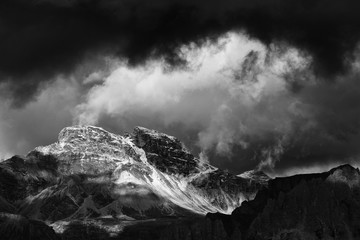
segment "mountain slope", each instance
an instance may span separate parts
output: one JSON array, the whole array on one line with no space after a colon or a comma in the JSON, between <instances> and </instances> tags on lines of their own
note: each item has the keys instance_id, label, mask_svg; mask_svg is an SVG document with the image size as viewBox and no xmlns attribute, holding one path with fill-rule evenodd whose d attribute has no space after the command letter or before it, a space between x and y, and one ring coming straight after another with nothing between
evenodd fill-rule
<instances>
[{"instance_id":1,"label":"mountain slope","mask_svg":"<svg viewBox=\"0 0 360 240\"><path fill-rule=\"evenodd\" d=\"M268 187L258 192L254 200L243 202L241 206L233 211L231 216L219 214L209 214L208 217L214 220L222 221L227 233L228 237L251 240L274 239L284 240L287 239L297 239L301 240L316 239L360 239L360 171L349 165L342 165L327 172L316 174L307 174L273 179L268 181Z\"/></svg>"},{"instance_id":2,"label":"mountain slope","mask_svg":"<svg viewBox=\"0 0 360 240\"><path fill-rule=\"evenodd\" d=\"M83 239L140 239L144 240L157 239L240 240L287 239L360 239L360 171L349 165L340 166L324 173L296 175L289 177L270 179L263 172L251 171L235 176L207 164L203 164L195 157L174 137L138 126L131 135L122 136L110 133L100 128L89 126L75 126L61 130L57 143L37 148L25 157L15 156L0 163L0 238L11 239L60 239L64 240Z\"/></svg>"},{"instance_id":3,"label":"mountain slope","mask_svg":"<svg viewBox=\"0 0 360 240\"><path fill-rule=\"evenodd\" d=\"M10 204L7 208L11 209L11 204L15 204L16 212L31 218L52 222L63 220L86 219L90 218L107 217L124 220L203 215L209 212L230 213L244 201L253 198L256 192L263 187L263 183L232 175L207 164L203 164L188 151L181 142L174 137L138 126L131 135L122 136L111 133L97 127L89 126L76 126L64 128L59 134L58 141L48 146L38 147L29 153L25 158L19 157L14 157L0 164L0 178L5 179L0 184L0 196Z\"/></svg>"}]
</instances>

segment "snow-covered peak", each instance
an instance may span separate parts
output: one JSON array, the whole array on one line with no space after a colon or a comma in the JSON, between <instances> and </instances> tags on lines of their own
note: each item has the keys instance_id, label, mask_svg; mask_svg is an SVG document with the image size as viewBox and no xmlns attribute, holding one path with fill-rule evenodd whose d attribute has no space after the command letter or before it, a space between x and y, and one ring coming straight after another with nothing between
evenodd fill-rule
<instances>
[{"instance_id":1,"label":"snow-covered peak","mask_svg":"<svg viewBox=\"0 0 360 240\"><path fill-rule=\"evenodd\" d=\"M57 160L57 170L61 175L72 176L80 174L91 178L90 182L101 182L101 186L106 186L106 191L110 191L109 195L110 201L115 201L112 206L124 206L139 209L144 209L138 206L131 206L131 202L143 202L137 197L156 199L157 203L147 207L165 209L176 214L184 210L199 214L205 214L209 212L220 212L229 214L232 210L240 205L242 201L252 198L260 186L255 181L242 179L219 170L208 164L200 164L200 160L192 155L186 148L182 142L172 136L142 127L136 127L132 133L124 136L111 133L101 128L93 126L71 126L63 129L59 134L58 141L48 146L37 147L34 151L30 152L28 156L37 157L43 155L50 155ZM117 213L122 208L116 208ZM100 194L95 192L90 194Z\"/></svg>"},{"instance_id":2,"label":"snow-covered peak","mask_svg":"<svg viewBox=\"0 0 360 240\"><path fill-rule=\"evenodd\" d=\"M117 141L122 138L121 137L121 136L113 134L99 127L92 126L86 125L79 125L75 126L67 127L60 131L58 138L59 143L67 143L76 141L85 143L106 141L106 142Z\"/></svg>"},{"instance_id":3,"label":"snow-covered peak","mask_svg":"<svg viewBox=\"0 0 360 240\"><path fill-rule=\"evenodd\" d=\"M111 133L101 128L92 126L74 126L64 128L59 134L58 141L48 146L42 146L35 148L33 152L39 152L45 155L53 155L59 159L59 166L61 171L68 174L74 174L78 173L93 174L112 172L118 167L118 162L123 164L147 161L144 152L133 144L130 138L125 137Z\"/></svg>"}]
</instances>

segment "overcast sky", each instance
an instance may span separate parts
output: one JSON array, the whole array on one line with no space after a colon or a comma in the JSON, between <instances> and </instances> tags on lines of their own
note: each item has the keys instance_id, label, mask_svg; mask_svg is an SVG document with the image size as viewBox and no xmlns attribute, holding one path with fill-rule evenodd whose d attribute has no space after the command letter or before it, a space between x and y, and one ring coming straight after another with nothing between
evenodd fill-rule
<instances>
[{"instance_id":1,"label":"overcast sky","mask_svg":"<svg viewBox=\"0 0 360 240\"><path fill-rule=\"evenodd\" d=\"M55 141L60 130L64 127L75 124L87 124L96 125L116 133L130 132L137 125L158 130L175 136L184 142L192 152L218 166L236 173L259 167L274 174L285 174L324 169L343 163L358 165L360 153L360 67L358 43L360 36L359 2L354 0L339 1L309 0L234 1L230 0L217 1L157 0L153 1L133 0L114 1L108 0L12 0L0 2L0 159L17 154L25 154L36 146L49 144Z\"/></svg>"}]
</instances>

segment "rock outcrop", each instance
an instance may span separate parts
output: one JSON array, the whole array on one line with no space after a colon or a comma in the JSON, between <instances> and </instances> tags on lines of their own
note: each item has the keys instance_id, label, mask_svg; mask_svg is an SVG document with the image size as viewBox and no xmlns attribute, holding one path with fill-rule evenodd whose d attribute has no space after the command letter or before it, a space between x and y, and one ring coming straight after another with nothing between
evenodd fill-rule
<instances>
[{"instance_id":1,"label":"rock outcrop","mask_svg":"<svg viewBox=\"0 0 360 240\"><path fill-rule=\"evenodd\" d=\"M360 239L360 171L349 165L343 165L324 173L300 175L274 179L268 181L268 187L258 192L254 200L243 202L241 206L233 211L231 216L220 214L208 214L214 220L221 220L226 228L228 236L236 235L248 240L277 239L281 240L290 239L297 239L301 240L312 239Z\"/></svg>"}]
</instances>

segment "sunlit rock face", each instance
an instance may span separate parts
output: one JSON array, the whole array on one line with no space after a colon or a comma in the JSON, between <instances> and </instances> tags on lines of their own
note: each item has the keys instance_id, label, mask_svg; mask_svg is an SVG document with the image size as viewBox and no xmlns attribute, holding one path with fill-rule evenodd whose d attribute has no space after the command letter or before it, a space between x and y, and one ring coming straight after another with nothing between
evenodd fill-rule
<instances>
[{"instance_id":1,"label":"sunlit rock face","mask_svg":"<svg viewBox=\"0 0 360 240\"><path fill-rule=\"evenodd\" d=\"M50 158L55 159L56 165L55 169L59 177L59 183L26 197L20 208L22 213L37 219L53 221L61 220L66 218L73 219L104 216L115 216L122 219L143 219L164 216L178 216L203 215L209 212L231 213L233 209L239 206L242 201L251 199L263 184L226 173L208 164L201 164L199 160L192 155L179 140L174 137L141 127L135 127L133 134L125 136L113 134L97 127L89 126L75 126L66 128L61 131L57 142L48 146L38 147L27 155L27 159L43 159Z\"/></svg>"},{"instance_id":2,"label":"sunlit rock face","mask_svg":"<svg viewBox=\"0 0 360 240\"><path fill-rule=\"evenodd\" d=\"M37 147L34 151L29 153L30 156L38 152L44 155L51 155L55 157L59 160L59 169L60 173L68 175L73 174L104 174L113 172L119 165L128 162L140 162L141 153L139 153L139 149L135 148L133 143L127 138L110 133L100 128L87 126L85 127L78 126L74 127L69 127L65 128L59 133L58 142L44 147Z\"/></svg>"},{"instance_id":3,"label":"sunlit rock face","mask_svg":"<svg viewBox=\"0 0 360 240\"><path fill-rule=\"evenodd\" d=\"M137 127L134 131L133 138L136 145L144 150L146 155L147 161L158 170L164 174L166 174L180 183L181 188L184 189L183 194L187 200L193 198L187 204L197 205L205 212L216 212L229 213L244 200L252 199L257 191L267 184L264 182L254 181L246 177L238 177L216 168L208 164L201 164L199 159L193 156L177 138L141 127ZM180 194L178 198L183 198Z\"/></svg>"},{"instance_id":4,"label":"sunlit rock face","mask_svg":"<svg viewBox=\"0 0 360 240\"><path fill-rule=\"evenodd\" d=\"M210 212L230 213L245 200L252 199L257 191L265 186L265 184L246 178L237 177L207 164L203 164L187 150L185 146L176 138L156 131L140 127L135 128L133 133L123 136L114 134L97 127L89 126L75 126L64 128L59 134L58 141L50 145L38 147L32 151L25 157L16 156L0 164L0 199L2 203L2 211L11 213L16 212L27 217L52 223L64 221L84 221L90 219L106 218L115 221L128 221L170 217L198 217Z\"/></svg>"}]
</instances>

